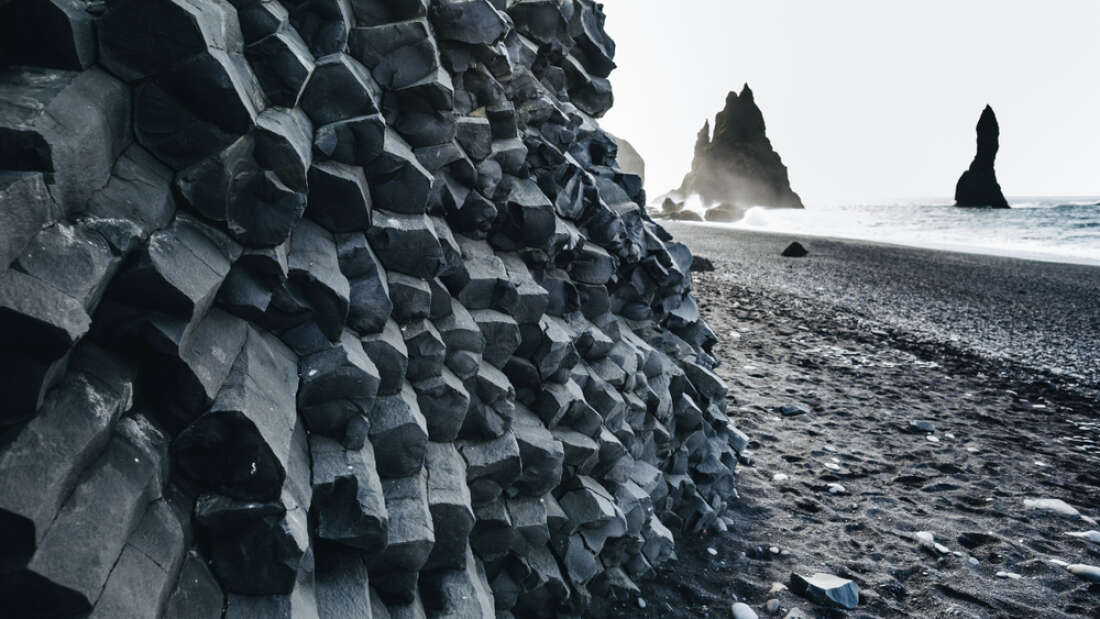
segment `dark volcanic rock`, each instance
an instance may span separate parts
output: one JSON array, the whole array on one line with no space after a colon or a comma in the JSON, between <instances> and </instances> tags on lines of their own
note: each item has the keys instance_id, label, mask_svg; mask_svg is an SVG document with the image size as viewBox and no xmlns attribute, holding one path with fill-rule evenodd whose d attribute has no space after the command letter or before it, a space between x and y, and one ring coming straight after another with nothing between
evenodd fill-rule
<instances>
[{"instance_id":1,"label":"dark volcanic rock","mask_svg":"<svg viewBox=\"0 0 1100 619\"><path fill-rule=\"evenodd\" d=\"M691 294L691 253L647 217L641 165L595 122L610 106L614 43L605 33L603 8L593 0L0 0L0 393L0 615L98 618L582 617L635 596L636 583L675 556L673 531L712 531L733 492L737 449L749 443L725 418L726 395L708 351L716 342ZM755 122L723 113L732 144L757 143Z\"/></svg>"},{"instance_id":2,"label":"dark volcanic rock","mask_svg":"<svg viewBox=\"0 0 1100 619\"><path fill-rule=\"evenodd\" d=\"M798 258L807 256L809 252L801 243L794 241L785 248L781 254L784 257L789 257Z\"/></svg>"},{"instance_id":3,"label":"dark volcanic rock","mask_svg":"<svg viewBox=\"0 0 1100 619\"><path fill-rule=\"evenodd\" d=\"M994 166L997 153L999 149L999 126L994 112L988 104L983 110L976 128L977 134L977 152L968 170L963 173L957 184L955 196L957 206L980 206L996 208L1010 208L996 177Z\"/></svg>"},{"instance_id":4,"label":"dark volcanic rock","mask_svg":"<svg viewBox=\"0 0 1100 619\"><path fill-rule=\"evenodd\" d=\"M762 113L756 104L751 90L746 83L741 93L729 92L725 108L717 116L712 137L709 121L700 132L691 171L685 178L679 190L682 195L697 194L709 203L722 202L743 209L753 206L763 206L785 208L803 208L802 201L791 189L787 170L768 139ZM733 214L733 219L739 219L741 214Z\"/></svg>"}]
</instances>

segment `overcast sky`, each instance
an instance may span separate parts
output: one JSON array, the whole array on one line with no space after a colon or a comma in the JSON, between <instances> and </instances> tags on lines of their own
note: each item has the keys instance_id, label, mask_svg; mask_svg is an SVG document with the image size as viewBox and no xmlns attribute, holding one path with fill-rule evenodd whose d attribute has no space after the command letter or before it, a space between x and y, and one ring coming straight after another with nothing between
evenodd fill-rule
<instances>
[{"instance_id":1,"label":"overcast sky","mask_svg":"<svg viewBox=\"0 0 1100 619\"><path fill-rule=\"evenodd\" d=\"M997 164L998 177L1006 195L1100 195L1100 0L604 0L608 31L618 44L617 69L611 76L617 102L601 125L631 141L647 161L647 191L654 196L678 185L690 164L696 132L723 104L726 93L748 81L764 114L772 142L790 169L792 184L808 205L953 195L955 181L974 155L976 122L985 103L992 104L1001 124L1001 148Z\"/></svg>"}]
</instances>

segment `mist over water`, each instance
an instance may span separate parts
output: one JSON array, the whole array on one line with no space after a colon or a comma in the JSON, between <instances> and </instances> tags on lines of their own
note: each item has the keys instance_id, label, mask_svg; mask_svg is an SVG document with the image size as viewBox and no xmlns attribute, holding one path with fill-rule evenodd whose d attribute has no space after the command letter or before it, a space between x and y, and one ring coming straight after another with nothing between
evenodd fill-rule
<instances>
[{"instance_id":1,"label":"mist over water","mask_svg":"<svg viewBox=\"0 0 1100 619\"><path fill-rule=\"evenodd\" d=\"M937 249L1010 256L1060 262L1100 265L1100 196L1090 197L1030 197L1010 198L1011 209L978 209L958 208L948 199L918 200L884 204L809 206L804 210L751 208L743 219L733 224L718 224L740 229L865 240Z\"/></svg>"}]
</instances>

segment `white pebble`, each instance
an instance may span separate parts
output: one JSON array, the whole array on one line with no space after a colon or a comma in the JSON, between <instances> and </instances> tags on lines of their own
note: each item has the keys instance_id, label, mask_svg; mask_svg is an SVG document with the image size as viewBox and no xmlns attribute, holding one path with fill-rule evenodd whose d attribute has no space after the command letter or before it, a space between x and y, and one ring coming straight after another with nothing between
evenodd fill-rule
<instances>
[{"instance_id":1,"label":"white pebble","mask_svg":"<svg viewBox=\"0 0 1100 619\"><path fill-rule=\"evenodd\" d=\"M712 556L717 556L718 553L716 549L712 547L709 547L705 550Z\"/></svg>"},{"instance_id":2,"label":"white pebble","mask_svg":"<svg viewBox=\"0 0 1100 619\"><path fill-rule=\"evenodd\" d=\"M782 473L777 473L773 475L772 480L775 483L786 483L789 479L789 475Z\"/></svg>"},{"instance_id":3,"label":"white pebble","mask_svg":"<svg viewBox=\"0 0 1100 619\"><path fill-rule=\"evenodd\" d=\"M838 483L830 483L828 486L828 492L831 494L840 494L846 492L846 488L842 485Z\"/></svg>"},{"instance_id":4,"label":"white pebble","mask_svg":"<svg viewBox=\"0 0 1100 619\"><path fill-rule=\"evenodd\" d=\"M1100 567L1083 564L1074 564L1066 567L1067 571L1084 580L1094 583L1100 583Z\"/></svg>"},{"instance_id":5,"label":"white pebble","mask_svg":"<svg viewBox=\"0 0 1100 619\"><path fill-rule=\"evenodd\" d=\"M1066 532L1066 535L1088 541L1093 543L1100 544L1100 531L1094 530L1088 530L1090 531L1076 532Z\"/></svg>"},{"instance_id":6,"label":"white pebble","mask_svg":"<svg viewBox=\"0 0 1100 619\"><path fill-rule=\"evenodd\" d=\"M824 465L827 469L835 471L839 471L841 468L840 466L834 463L830 462L825 462Z\"/></svg>"},{"instance_id":7,"label":"white pebble","mask_svg":"<svg viewBox=\"0 0 1100 619\"><path fill-rule=\"evenodd\" d=\"M935 443L939 443L940 441L941 440L937 437L933 435L927 435L926 438L929 442Z\"/></svg>"},{"instance_id":8,"label":"white pebble","mask_svg":"<svg viewBox=\"0 0 1100 619\"><path fill-rule=\"evenodd\" d=\"M1090 523L1096 523L1093 519L1082 515L1079 510L1060 499L1024 499L1024 505L1026 509L1035 510L1052 513L1067 518L1078 518Z\"/></svg>"},{"instance_id":9,"label":"white pebble","mask_svg":"<svg viewBox=\"0 0 1100 619\"><path fill-rule=\"evenodd\" d=\"M645 599L643 598L639 598L638 597L637 602L638 607L642 609L646 608L647 604Z\"/></svg>"},{"instance_id":10,"label":"white pebble","mask_svg":"<svg viewBox=\"0 0 1100 619\"><path fill-rule=\"evenodd\" d=\"M997 571L996 576L1000 578L1011 579L1020 579L1023 577L1019 574L1005 571Z\"/></svg>"}]
</instances>

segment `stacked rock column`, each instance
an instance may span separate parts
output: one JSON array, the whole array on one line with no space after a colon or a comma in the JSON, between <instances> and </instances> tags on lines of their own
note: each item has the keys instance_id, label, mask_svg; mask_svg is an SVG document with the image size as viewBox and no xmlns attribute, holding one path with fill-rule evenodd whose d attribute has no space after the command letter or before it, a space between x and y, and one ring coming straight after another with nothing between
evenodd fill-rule
<instances>
[{"instance_id":1,"label":"stacked rock column","mask_svg":"<svg viewBox=\"0 0 1100 619\"><path fill-rule=\"evenodd\" d=\"M595 122L610 107L614 44L604 33L602 8L589 0L0 0L0 295L0 376L6 399L0 414L0 604L18 616L179 617L488 617L598 614L638 591L634 583L674 556L675 533L719 527L745 440L725 415L725 389L713 373L713 337L691 297L690 253L644 214L641 179L617 168L615 143Z\"/></svg>"}]
</instances>

